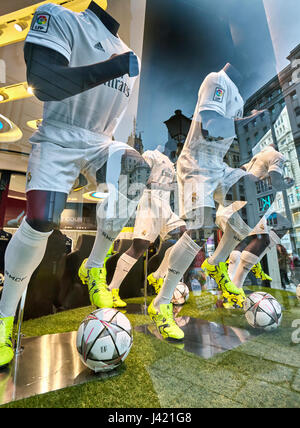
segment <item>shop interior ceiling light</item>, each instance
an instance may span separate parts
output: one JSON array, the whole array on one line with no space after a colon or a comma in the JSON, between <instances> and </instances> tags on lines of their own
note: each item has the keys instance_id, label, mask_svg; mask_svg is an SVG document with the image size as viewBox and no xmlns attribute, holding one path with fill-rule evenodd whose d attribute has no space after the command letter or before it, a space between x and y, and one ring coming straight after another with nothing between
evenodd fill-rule
<instances>
[{"instance_id":1,"label":"shop interior ceiling light","mask_svg":"<svg viewBox=\"0 0 300 428\"><path fill-rule=\"evenodd\" d=\"M27 92L31 95L33 95L33 88L30 86L27 87Z\"/></svg>"},{"instance_id":2,"label":"shop interior ceiling light","mask_svg":"<svg viewBox=\"0 0 300 428\"><path fill-rule=\"evenodd\" d=\"M23 134L22 132L17 125L16 125L6 117L1 114L0 115L0 142L10 143L18 141L22 138Z\"/></svg>"},{"instance_id":3,"label":"shop interior ceiling light","mask_svg":"<svg viewBox=\"0 0 300 428\"><path fill-rule=\"evenodd\" d=\"M36 130L37 130L39 126L42 122L42 119L37 119L35 120L27 121L26 124L29 128Z\"/></svg>"},{"instance_id":4,"label":"shop interior ceiling light","mask_svg":"<svg viewBox=\"0 0 300 428\"><path fill-rule=\"evenodd\" d=\"M84 199L95 202L100 202L104 200L108 195L108 193L103 192L91 191L93 192L88 192L83 194Z\"/></svg>"},{"instance_id":5,"label":"shop interior ceiling light","mask_svg":"<svg viewBox=\"0 0 300 428\"><path fill-rule=\"evenodd\" d=\"M21 82L19 83L3 87L0 88L0 103L3 103L20 99L28 98L33 96L33 92L32 88L28 86L27 82Z\"/></svg>"},{"instance_id":6,"label":"shop interior ceiling light","mask_svg":"<svg viewBox=\"0 0 300 428\"><path fill-rule=\"evenodd\" d=\"M7 100L9 98L7 94L3 91L0 91L0 102Z\"/></svg>"},{"instance_id":7,"label":"shop interior ceiling light","mask_svg":"<svg viewBox=\"0 0 300 428\"><path fill-rule=\"evenodd\" d=\"M45 1L39 2L31 6L0 16L0 47L19 42L24 41L30 28L30 23L35 12L38 7L43 4L49 3L49 1ZM75 12L81 12L87 8L91 0L51 0L51 2L60 5Z\"/></svg>"},{"instance_id":8,"label":"shop interior ceiling light","mask_svg":"<svg viewBox=\"0 0 300 428\"><path fill-rule=\"evenodd\" d=\"M24 31L28 26L27 22L23 21L19 21L15 23L14 26L15 29L20 32ZM30 15L30 21L32 17Z\"/></svg>"}]
</instances>

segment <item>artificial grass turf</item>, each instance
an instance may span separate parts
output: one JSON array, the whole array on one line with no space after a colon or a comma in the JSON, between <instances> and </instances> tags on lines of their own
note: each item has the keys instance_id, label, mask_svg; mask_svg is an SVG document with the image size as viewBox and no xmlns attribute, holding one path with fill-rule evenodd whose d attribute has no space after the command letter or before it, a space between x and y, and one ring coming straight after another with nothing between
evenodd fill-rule
<instances>
[{"instance_id":1,"label":"artificial grass turf","mask_svg":"<svg viewBox=\"0 0 300 428\"><path fill-rule=\"evenodd\" d=\"M206 360L185 351L173 345L134 330L134 343L131 351L120 371L118 376L100 381L98 380L10 403L1 407L49 407L88 408L92 407L111 408L210 407L300 407L300 344L293 343L291 339L293 331L292 321L300 318L300 303L293 297L293 293L278 290L253 287L253 291L260 290L270 292L285 307L282 326L273 333L264 333L236 348ZM189 316L236 327L250 329L241 311L228 311L214 308L214 302L209 295L195 296L191 294L188 303L182 307L179 316ZM23 332L27 336L32 336L77 330L80 321L95 308L86 307L24 322ZM150 323L148 316L127 314L133 326ZM129 302L142 303L142 298L126 300Z\"/></svg>"}]
</instances>

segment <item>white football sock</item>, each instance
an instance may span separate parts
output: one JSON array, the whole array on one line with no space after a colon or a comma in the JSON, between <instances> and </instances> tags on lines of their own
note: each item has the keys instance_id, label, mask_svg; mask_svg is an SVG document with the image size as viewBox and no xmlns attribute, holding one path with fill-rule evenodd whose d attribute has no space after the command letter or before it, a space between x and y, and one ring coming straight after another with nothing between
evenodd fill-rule
<instances>
[{"instance_id":1,"label":"white football sock","mask_svg":"<svg viewBox=\"0 0 300 428\"><path fill-rule=\"evenodd\" d=\"M98 229L92 250L85 265L86 268L89 269L94 267L98 268L102 268L107 254L114 241L118 235L119 231L116 233L112 233L112 230L108 233L100 229Z\"/></svg>"},{"instance_id":2,"label":"white football sock","mask_svg":"<svg viewBox=\"0 0 300 428\"><path fill-rule=\"evenodd\" d=\"M229 257L228 273L231 280L233 280L235 274L239 264L242 252L240 251L235 250L233 251L232 251Z\"/></svg>"},{"instance_id":3,"label":"white football sock","mask_svg":"<svg viewBox=\"0 0 300 428\"><path fill-rule=\"evenodd\" d=\"M227 224L223 235L220 241L217 246L216 250L208 260L208 263L212 265L217 265L221 262L226 262L230 254L235 248L240 241L240 240L237 235L234 231L229 224Z\"/></svg>"},{"instance_id":4,"label":"white football sock","mask_svg":"<svg viewBox=\"0 0 300 428\"><path fill-rule=\"evenodd\" d=\"M238 265L236 272L233 279L233 283L239 288L242 288L245 280L252 267L258 262L260 258L252 253L249 252L244 250L241 255L239 264Z\"/></svg>"},{"instance_id":5,"label":"white football sock","mask_svg":"<svg viewBox=\"0 0 300 428\"><path fill-rule=\"evenodd\" d=\"M172 246L168 248L167 249L165 252L164 257L161 263L156 271L152 273L155 279L164 278L167 273L168 266L169 260L169 256L173 246Z\"/></svg>"},{"instance_id":6,"label":"white football sock","mask_svg":"<svg viewBox=\"0 0 300 428\"><path fill-rule=\"evenodd\" d=\"M270 242L266 249L259 255L259 263L265 255L275 246L281 242L281 240L275 232L271 230L269 233Z\"/></svg>"},{"instance_id":7,"label":"white football sock","mask_svg":"<svg viewBox=\"0 0 300 428\"><path fill-rule=\"evenodd\" d=\"M169 304L173 296L174 291L178 283L181 279L185 272L189 267L193 261L200 249L200 247L193 241L189 235L185 232L182 236L172 248L169 255L168 269L167 274L162 287L159 293L154 300L153 305L157 310L161 304Z\"/></svg>"},{"instance_id":8,"label":"white football sock","mask_svg":"<svg viewBox=\"0 0 300 428\"><path fill-rule=\"evenodd\" d=\"M34 230L23 218L22 223L11 239L7 247L5 254L5 278L0 305L0 316L4 317L15 316L16 310L23 293L26 289L32 275L35 270L40 264L44 256L48 239L52 232L45 233Z\"/></svg>"},{"instance_id":9,"label":"white football sock","mask_svg":"<svg viewBox=\"0 0 300 428\"><path fill-rule=\"evenodd\" d=\"M108 252L115 239L116 239L123 227L127 224L128 220L133 214L138 204L138 200L130 200L120 193L113 193L97 207L97 232L93 247L89 257L86 263L86 268L90 268L94 267L101 268Z\"/></svg>"},{"instance_id":10,"label":"white football sock","mask_svg":"<svg viewBox=\"0 0 300 428\"><path fill-rule=\"evenodd\" d=\"M120 257L117 263L115 272L114 273L113 278L109 286L110 290L114 289L119 288L129 271L130 271L137 261L138 260L134 258L125 253L123 253Z\"/></svg>"}]
</instances>

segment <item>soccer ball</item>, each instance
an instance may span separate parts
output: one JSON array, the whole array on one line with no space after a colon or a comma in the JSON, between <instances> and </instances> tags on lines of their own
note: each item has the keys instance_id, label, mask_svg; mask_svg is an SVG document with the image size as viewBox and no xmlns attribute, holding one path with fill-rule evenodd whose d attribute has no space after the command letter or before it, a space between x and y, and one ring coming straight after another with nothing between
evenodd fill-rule
<instances>
[{"instance_id":1,"label":"soccer ball","mask_svg":"<svg viewBox=\"0 0 300 428\"><path fill-rule=\"evenodd\" d=\"M282 311L281 306L275 298L271 295L267 293L261 292L255 292L247 297L244 306L244 310L246 319L251 326L255 328L260 328L269 331L276 329L280 325L282 318Z\"/></svg>"},{"instance_id":2,"label":"soccer ball","mask_svg":"<svg viewBox=\"0 0 300 428\"><path fill-rule=\"evenodd\" d=\"M188 300L189 296L189 290L188 286L184 283L183 282L179 282L173 294L173 296L171 302L175 305L182 305Z\"/></svg>"},{"instance_id":3,"label":"soccer ball","mask_svg":"<svg viewBox=\"0 0 300 428\"><path fill-rule=\"evenodd\" d=\"M112 308L102 308L90 313L81 323L77 332L76 343L77 350L83 363L92 370L96 372L103 372L113 370L121 364L129 354L133 341L131 323L125 315L117 310Z\"/></svg>"},{"instance_id":4,"label":"soccer ball","mask_svg":"<svg viewBox=\"0 0 300 428\"><path fill-rule=\"evenodd\" d=\"M296 296L298 299L299 301L300 299L300 285L299 283L296 289Z\"/></svg>"}]
</instances>

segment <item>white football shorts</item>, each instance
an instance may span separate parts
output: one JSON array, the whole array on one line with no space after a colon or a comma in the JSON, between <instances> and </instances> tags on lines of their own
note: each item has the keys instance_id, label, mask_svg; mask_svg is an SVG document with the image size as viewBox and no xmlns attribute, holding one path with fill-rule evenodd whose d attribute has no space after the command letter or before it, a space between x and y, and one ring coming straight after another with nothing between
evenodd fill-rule
<instances>
[{"instance_id":1,"label":"white football shorts","mask_svg":"<svg viewBox=\"0 0 300 428\"><path fill-rule=\"evenodd\" d=\"M226 195L232 186L240 180L244 176L248 173L239 168L231 168L224 163L218 168L199 167L195 173L183 174L180 173L180 165L176 165L179 172L177 176L178 181L179 203L179 207L180 217L186 221L189 227L197 229L202 227L205 223L204 214L204 207L210 207L215 208L215 202L222 205L226 199Z\"/></svg>"},{"instance_id":2,"label":"white football shorts","mask_svg":"<svg viewBox=\"0 0 300 428\"><path fill-rule=\"evenodd\" d=\"M120 160L125 150L135 150L123 142L112 141L109 137L101 136L100 140L89 143L87 134L87 141L82 141L73 148L64 147L52 142L32 143L32 148L28 164L26 186L26 191L35 190L57 191L69 194L77 177L82 173L90 183L97 185L96 180L96 172L107 163L107 174L117 175L121 169ZM118 159L118 168L115 168L116 158ZM110 158L112 164L110 166Z\"/></svg>"},{"instance_id":3,"label":"white football shorts","mask_svg":"<svg viewBox=\"0 0 300 428\"><path fill-rule=\"evenodd\" d=\"M135 224L134 228L133 239L141 239L154 242L159 235L163 239L173 230L185 225L185 222L176 215L172 210L170 204L170 192L161 190L150 190L146 189L143 193L142 197L137 208Z\"/></svg>"},{"instance_id":4,"label":"white football shorts","mask_svg":"<svg viewBox=\"0 0 300 428\"><path fill-rule=\"evenodd\" d=\"M269 234L269 229L267 224L267 220L265 216L261 218L254 228L252 228L246 224L238 212L241 208L248 203L244 201L236 201L231 204L227 206L220 204L216 213L216 224L224 233L227 223L232 228L240 240L240 241L244 240L247 236Z\"/></svg>"}]
</instances>

